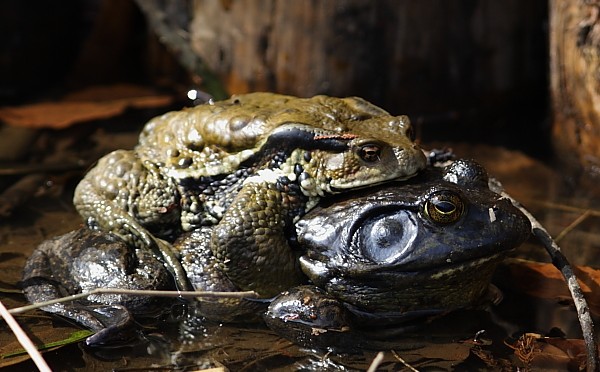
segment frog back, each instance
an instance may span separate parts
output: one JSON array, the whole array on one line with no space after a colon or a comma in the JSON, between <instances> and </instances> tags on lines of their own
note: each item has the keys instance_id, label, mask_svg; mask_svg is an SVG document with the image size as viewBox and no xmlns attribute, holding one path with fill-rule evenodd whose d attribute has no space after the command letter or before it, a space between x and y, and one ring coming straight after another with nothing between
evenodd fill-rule
<instances>
[{"instance_id":1,"label":"frog back","mask_svg":"<svg viewBox=\"0 0 600 372\"><path fill-rule=\"evenodd\" d=\"M339 98L320 95L310 98L301 98L271 93L252 93L233 96L228 100L213 102L182 110L170 112L149 121L142 130L136 152L142 161L158 164L170 177L179 178L211 176L230 173L238 169L241 163L257 153L273 131L283 125L300 125L313 127L321 133L340 134L350 132L359 135L375 136L381 131L381 124L371 125L374 120L380 123L382 117L386 123L397 121L399 117L392 117L384 110L360 98L353 97ZM390 138L386 133L386 141Z\"/></svg>"}]
</instances>

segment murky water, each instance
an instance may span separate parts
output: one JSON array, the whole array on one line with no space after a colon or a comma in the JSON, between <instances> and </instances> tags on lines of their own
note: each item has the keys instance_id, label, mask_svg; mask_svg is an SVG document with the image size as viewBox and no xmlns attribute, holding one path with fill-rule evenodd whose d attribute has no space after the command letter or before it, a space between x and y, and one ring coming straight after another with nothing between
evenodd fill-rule
<instances>
[{"instance_id":1,"label":"murky water","mask_svg":"<svg viewBox=\"0 0 600 372\"><path fill-rule=\"evenodd\" d=\"M231 371L326 370L335 371L366 370L381 350L385 351L378 370L391 371L407 369L407 364L419 370L436 369L493 369L523 365L510 345L522 334L528 332L579 339L581 335L575 311L567 300L557 300L520 287L522 267L518 261L501 266L495 275L494 284L503 291L504 299L500 304L487 309L456 312L440 318L423 327L382 343L374 342L371 350L348 353L337 351L305 349L281 338L260 324L244 326L205 324L193 339L182 342L178 322L164 322L155 327L144 330L139 342L128 347L106 349L89 349L80 342L43 353L49 364L56 370L72 370L101 371L113 369L122 371L143 370L198 370L221 367ZM559 243L573 264L600 267L600 222L600 203L593 191L570 187L553 170L519 154L496 148L453 145L455 152L461 156L476 158L504 183L510 193L525 204L555 237L577 220L581 220ZM24 296L6 291L17 289L25 260L40 241L80 227L81 223L70 202L75 177L54 192L50 191L28 202L0 225L0 295L4 304L10 308L25 305ZM79 329L65 321L36 311L16 317L35 342ZM549 260L543 248L533 242L518 249L514 256L541 261ZM14 343L14 338L4 323L0 323L0 355L7 351L7 345ZM32 362L27 360L5 367L7 371L34 370ZM528 283L532 288L547 286L547 277L537 276L540 283ZM591 288L590 298L600 303L598 288ZM4 366L10 358L3 358Z\"/></svg>"}]
</instances>

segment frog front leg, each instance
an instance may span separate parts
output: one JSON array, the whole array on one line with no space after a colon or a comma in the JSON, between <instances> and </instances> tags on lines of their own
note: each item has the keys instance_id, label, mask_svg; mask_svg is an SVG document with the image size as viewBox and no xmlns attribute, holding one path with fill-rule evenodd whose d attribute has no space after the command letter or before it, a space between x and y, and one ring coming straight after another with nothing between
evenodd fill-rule
<instances>
[{"instance_id":1,"label":"frog front leg","mask_svg":"<svg viewBox=\"0 0 600 372\"><path fill-rule=\"evenodd\" d=\"M23 290L28 300L33 303L44 302L75 294L88 292L100 288L139 289L143 290L172 288L171 279L160 261L148 250L135 248L109 233L83 228L43 242L36 248L25 265L22 283ZM125 339L131 336L135 329L132 315L153 315L163 310L165 300L147 296L133 296L117 294L93 294L82 300L46 305L41 309L73 320L96 333L85 341L91 346Z\"/></svg>"},{"instance_id":2,"label":"frog front leg","mask_svg":"<svg viewBox=\"0 0 600 372\"><path fill-rule=\"evenodd\" d=\"M273 299L263 317L267 326L281 336L305 347L333 349L343 351L358 351L365 346L363 338L353 332L350 315L343 303L329 295L323 289L310 285L302 285L285 291Z\"/></svg>"},{"instance_id":3,"label":"frog front leg","mask_svg":"<svg viewBox=\"0 0 600 372\"><path fill-rule=\"evenodd\" d=\"M291 184L287 178L273 174L260 174L246 180L242 188L224 214L222 220L213 229L211 239L211 249L221 268L230 280L242 290L254 290L262 297L271 297L286 289L299 284L306 280L299 267L298 254L289 246L286 236L287 229L292 228L294 217L303 214L306 198L299 190L297 185Z\"/></svg>"},{"instance_id":4,"label":"frog front leg","mask_svg":"<svg viewBox=\"0 0 600 372\"><path fill-rule=\"evenodd\" d=\"M174 244L174 248L180 250L182 265L187 273L189 280L196 291L231 292L240 291L221 270L218 263L209 247L213 227L204 226L189 233L182 234ZM212 321L233 323L242 322L255 322L260 319L260 315L266 310L267 302L252 299L232 298L204 298L191 303L188 312L187 317L202 317Z\"/></svg>"},{"instance_id":5,"label":"frog front leg","mask_svg":"<svg viewBox=\"0 0 600 372\"><path fill-rule=\"evenodd\" d=\"M189 283L176 255L173 251L170 244L156 236L165 236L171 234L179 228L180 211L178 190L169 178L165 177L152 165L142 163L132 151L117 150L101 158L78 185L74 195L74 204L79 213L87 222L90 227L114 233L128 243L138 247L150 248L162 257L180 289L190 290Z\"/></svg>"}]
</instances>

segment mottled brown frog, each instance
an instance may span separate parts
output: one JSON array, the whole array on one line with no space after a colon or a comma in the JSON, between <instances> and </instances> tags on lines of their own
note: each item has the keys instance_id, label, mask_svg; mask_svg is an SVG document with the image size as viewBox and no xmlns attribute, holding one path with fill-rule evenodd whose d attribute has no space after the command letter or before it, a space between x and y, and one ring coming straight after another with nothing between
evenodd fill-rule
<instances>
[{"instance_id":1,"label":"mottled brown frog","mask_svg":"<svg viewBox=\"0 0 600 372\"><path fill-rule=\"evenodd\" d=\"M218 322L247 321L264 315L265 322L278 333L306 346L335 346L342 342L339 332L355 331L360 341L371 331L399 324L405 324L424 316L479 305L487 296L491 274L501 259L530 235L531 227L527 218L494 188L484 169L474 161L457 160L446 168L429 167L411 180L396 182L327 199L296 223L298 249L304 252L298 260L307 277L303 285L287 288L269 303L248 299L204 299L190 302L190 319L204 317ZM146 249L136 248L110 233L84 228L41 243L29 259L24 271L23 284L28 301L38 302L99 288L156 289L174 288L163 264ZM158 310L169 311L156 298L116 295L93 295L88 300L45 306L44 310L70 318L99 333L87 340L91 344L115 342L115 337L126 331L133 318ZM181 235L174 244L188 279L198 291L237 291L237 287L219 268L218 261L205 243L210 241L212 227L206 226ZM266 281L271 271L264 271Z\"/></svg>"},{"instance_id":2,"label":"mottled brown frog","mask_svg":"<svg viewBox=\"0 0 600 372\"><path fill-rule=\"evenodd\" d=\"M212 102L182 111L168 113L147 122L134 151L120 150L104 156L77 186L74 199L75 207L93 228L112 232L129 244L152 249L161 255L181 288L190 289L186 276L168 241L172 237L207 226L213 226L208 244L223 273L240 289L257 291L261 297L271 296L303 280L296 253L289 248L286 235L291 229L294 221L313 207L324 196L413 176L426 165L426 158L412 140L410 121L404 116L394 116L360 98L336 98L324 96L302 98L266 93L255 93L236 96L226 101Z\"/></svg>"}]
</instances>

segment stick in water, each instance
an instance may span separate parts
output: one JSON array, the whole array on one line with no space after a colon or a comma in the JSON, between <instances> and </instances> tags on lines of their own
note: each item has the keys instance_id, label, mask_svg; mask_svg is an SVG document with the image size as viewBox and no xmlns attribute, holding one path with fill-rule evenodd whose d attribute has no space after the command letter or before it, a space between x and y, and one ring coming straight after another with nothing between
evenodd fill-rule
<instances>
[{"instance_id":1,"label":"stick in water","mask_svg":"<svg viewBox=\"0 0 600 372\"><path fill-rule=\"evenodd\" d=\"M0 314L16 337L18 341L23 347L29 355L35 364L38 369L43 372L52 372L45 360L40 353L37 348L33 343L14 318L2 303L0 300Z\"/></svg>"},{"instance_id":2,"label":"stick in water","mask_svg":"<svg viewBox=\"0 0 600 372\"><path fill-rule=\"evenodd\" d=\"M501 195L511 201L513 205L521 210L530 221L532 228L532 234L543 244L551 258L554 265L562 274L566 281L577 311L578 317L582 331L588 357L587 364L587 371L597 371L599 367L598 360L598 346L595 336L594 327L589 308L577 279L571 266L559 247L547 231L532 214L517 201L502 190Z\"/></svg>"},{"instance_id":3,"label":"stick in water","mask_svg":"<svg viewBox=\"0 0 600 372\"><path fill-rule=\"evenodd\" d=\"M195 298L199 297L206 298L215 298L219 297L226 298L256 298L257 294L253 291L237 292L222 292L200 291L170 291L148 290L133 290L113 288L98 288L91 291L33 304L16 308L9 310L9 314L18 314L39 308L59 303L67 302L85 298L91 295L108 294L143 296L168 297L174 297Z\"/></svg>"}]
</instances>

